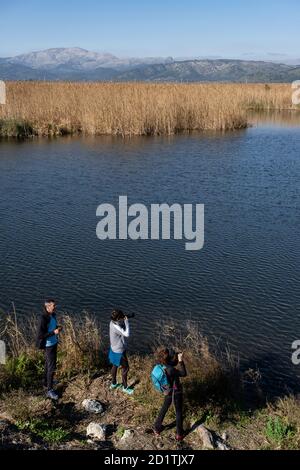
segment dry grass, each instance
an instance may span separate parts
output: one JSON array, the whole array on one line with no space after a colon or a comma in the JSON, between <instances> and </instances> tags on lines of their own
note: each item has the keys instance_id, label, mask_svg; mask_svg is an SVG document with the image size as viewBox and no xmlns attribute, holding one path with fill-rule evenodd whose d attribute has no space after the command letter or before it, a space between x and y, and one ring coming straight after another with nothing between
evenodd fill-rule
<instances>
[{"instance_id":1,"label":"dry grass","mask_svg":"<svg viewBox=\"0 0 300 470\"><path fill-rule=\"evenodd\" d=\"M6 389L8 387L31 386L38 382L43 375L44 363L43 353L36 348L35 343L39 318L34 315L18 315L14 311L8 314L0 313L0 339L5 341L7 351L8 359L5 367L1 369L2 389ZM97 369L103 362L103 357L100 352L102 344L100 324L95 317L87 313L73 316L64 313L59 319L63 330L60 336L60 344L58 358L58 371L60 375L64 377Z\"/></svg>"},{"instance_id":2,"label":"dry grass","mask_svg":"<svg viewBox=\"0 0 300 470\"><path fill-rule=\"evenodd\" d=\"M168 135L184 131L229 130L247 127L247 109L291 109L291 86L286 84L170 84L136 83L84 83L62 82L7 82L7 104L0 107L0 134L7 136L19 135L26 137L28 133L46 136L69 134L114 135L128 136L139 135Z\"/></svg>"},{"instance_id":3,"label":"dry grass","mask_svg":"<svg viewBox=\"0 0 300 470\"><path fill-rule=\"evenodd\" d=\"M229 410L229 401L237 402L241 393L241 378L238 360L231 354L224 354L222 358L218 357L215 351L211 350L207 338L203 336L196 322L187 321L179 326L169 322L158 325L153 346L153 353L147 356L131 358L132 368L137 375L139 383L136 392L136 398L141 406L138 416L139 422L151 422L157 412L158 403L163 399L155 390L149 378L155 361L154 350L163 345L184 353L184 359L188 373L187 377L182 380L185 398L185 414L192 422L201 419L212 406L215 413L222 417L224 410Z\"/></svg>"}]
</instances>

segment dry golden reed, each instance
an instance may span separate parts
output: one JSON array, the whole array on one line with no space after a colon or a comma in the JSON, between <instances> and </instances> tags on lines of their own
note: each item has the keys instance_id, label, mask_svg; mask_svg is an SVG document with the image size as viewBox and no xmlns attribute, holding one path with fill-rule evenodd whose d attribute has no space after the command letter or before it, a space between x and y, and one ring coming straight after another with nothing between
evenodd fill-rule
<instances>
[{"instance_id":1,"label":"dry golden reed","mask_svg":"<svg viewBox=\"0 0 300 470\"><path fill-rule=\"evenodd\" d=\"M291 87L287 84L238 84L204 83L190 84L168 83L163 84L149 83L122 83L102 82L86 83L64 82L7 82L7 104L0 107L0 125L2 123L2 135L15 135L17 126L26 134L32 134L48 136L68 134L111 135L131 136L136 135L169 135L183 131L230 130L247 127L247 109L291 109Z\"/></svg>"}]
</instances>

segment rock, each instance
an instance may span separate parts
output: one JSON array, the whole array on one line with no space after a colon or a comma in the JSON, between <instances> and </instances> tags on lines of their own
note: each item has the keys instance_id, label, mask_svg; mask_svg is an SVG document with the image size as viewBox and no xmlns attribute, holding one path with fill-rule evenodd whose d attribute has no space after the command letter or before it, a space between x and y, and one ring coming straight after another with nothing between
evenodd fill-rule
<instances>
[{"instance_id":1,"label":"rock","mask_svg":"<svg viewBox=\"0 0 300 470\"><path fill-rule=\"evenodd\" d=\"M216 440L217 449L220 450L227 451L225 450L230 450L230 447L224 442L219 439Z\"/></svg>"},{"instance_id":2,"label":"rock","mask_svg":"<svg viewBox=\"0 0 300 470\"><path fill-rule=\"evenodd\" d=\"M211 432L203 425L199 425L196 429L197 432L202 440L203 448L208 449L215 449L215 445L213 437Z\"/></svg>"},{"instance_id":3,"label":"rock","mask_svg":"<svg viewBox=\"0 0 300 470\"><path fill-rule=\"evenodd\" d=\"M91 422L88 426L86 431L87 435L95 439L102 441L104 441L106 436L106 426L104 425L93 422Z\"/></svg>"},{"instance_id":4,"label":"rock","mask_svg":"<svg viewBox=\"0 0 300 470\"><path fill-rule=\"evenodd\" d=\"M134 432L133 430L128 429L126 430L125 430L121 438L121 441L124 441L133 436Z\"/></svg>"},{"instance_id":5,"label":"rock","mask_svg":"<svg viewBox=\"0 0 300 470\"><path fill-rule=\"evenodd\" d=\"M222 436L221 436L223 441L227 441L228 437L227 433L225 430L222 434Z\"/></svg>"},{"instance_id":6,"label":"rock","mask_svg":"<svg viewBox=\"0 0 300 470\"><path fill-rule=\"evenodd\" d=\"M99 401L90 399L85 399L84 401L83 399L82 405L85 410L92 413L100 414L104 412L104 408L102 404Z\"/></svg>"}]
</instances>

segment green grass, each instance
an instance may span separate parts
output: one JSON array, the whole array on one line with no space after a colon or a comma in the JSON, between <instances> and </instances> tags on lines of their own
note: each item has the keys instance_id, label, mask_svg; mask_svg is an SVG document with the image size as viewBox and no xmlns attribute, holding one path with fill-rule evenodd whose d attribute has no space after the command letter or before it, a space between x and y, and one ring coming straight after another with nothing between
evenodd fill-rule
<instances>
[{"instance_id":1,"label":"green grass","mask_svg":"<svg viewBox=\"0 0 300 470\"><path fill-rule=\"evenodd\" d=\"M285 420L279 416L273 417L271 415L268 419L266 426L265 432L268 439L275 443L281 444L285 440L293 437L295 432L294 427Z\"/></svg>"},{"instance_id":2,"label":"green grass","mask_svg":"<svg viewBox=\"0 0 300 470\"><path fill-rule=\"evenodd\" d=\"M69 432L61 427L52 427L47 421L38 419L34 419L27 421L17 421L16 425L19 430L23 431L25 430L30 432L41 438L45 441L50 444L56 444L66 440L69 436Z\"/></svg>"},{"instance_id":3,"label":"green grass","mask_svg":"<svg viewBox=\"0 0 300 470\"><path fill-rule=\"evenodd\" d=\"M44 372L44 358L42 353L38 352L33 356L29 356L22 352L18 357L9 357L5 365L2 367L0 391L4 392L10 389L20 388L31 388L40 382Z\"/></svg>"}]
</instances>

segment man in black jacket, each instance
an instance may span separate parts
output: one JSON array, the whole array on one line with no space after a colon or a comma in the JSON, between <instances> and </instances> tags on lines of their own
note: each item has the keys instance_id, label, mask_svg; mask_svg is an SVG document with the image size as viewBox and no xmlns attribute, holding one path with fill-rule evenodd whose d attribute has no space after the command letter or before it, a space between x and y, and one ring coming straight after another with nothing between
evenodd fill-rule
<instances>
[{"instance_id":1,"label":"man in black jacket","mask_svg":"<svg viewBox=\"0 0 300 470\"><path fill-rule=\"evenodd\" d=\"M47 397L57 401L58 395L53 389L53 384L54 374L56 369L58 336L61 329L57 327L57 323L55 311L55 300L49 299L44 302L44 311L41 316L38 330L37 343L37 348L45 350L45 385L47 388Z\"/></svg>"}]
</instances>

